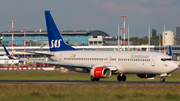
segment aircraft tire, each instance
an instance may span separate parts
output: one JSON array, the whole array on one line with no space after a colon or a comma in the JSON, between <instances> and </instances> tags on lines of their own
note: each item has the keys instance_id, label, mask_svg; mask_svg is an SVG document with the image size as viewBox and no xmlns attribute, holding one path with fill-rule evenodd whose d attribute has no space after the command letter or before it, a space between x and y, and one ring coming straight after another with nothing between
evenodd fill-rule
<instances>
[{"instance_id":1,"label":"aircraft tire","mask_svg":"<svg viewBox=\"0 0 180 101\"><path fill-rule=\"evenodd\" d=\"M124 75L120 76L122 75L118 75L117 78L118 81L126 81L126 76Z\"/></svg>"},{"instance_id":2,"label":"aircraft tire","mask_svg":"<svg viewBox=\"0 0 180 101\"><path fill-rule=\"evenodd\" d=\"M99 81L100 79L101 78L96 78L92 76L90 77L91 81Z\"/></svg>"},{"instance_id":3,"label":"aircraft tire","mask_svg":"<svg viewBox=\"0 0 180 101\"><path fill-rule=\"evenodd\" d=\"M161 82L165 82L165 77L161 77L160 80Z\"/></svg>"},{"instance_id":4,"label":"aircraft tire","mask_svg":"<svg viewBox=\"0 0 180 101\"><path fill-rule=\"evenodd\" d=\"M91 81L95 81L95 79L92 75L90 78Z\"/></svg>"},{"instance_id":5,"label":"aircraft tire","mask_svg":"<svg viewBox=\"0 0 180 101\"><path fill-rule=\"evenodd\" d=\"M99 82L100 78L95 78L97 82L98 80Z\"/></svg>"},{"instance_id":6,"label":"aircraft tire","mask_svg":"<svg viewBox=\"0 0 180 101\"><path fill-rule=\"evenodd\" d=\"M118 81L122 81L122 76L118 75L117 78Z\"/></svg>"},{"instance_id":7,"label":"aircraft tire","mask_svg":"<svg viewBox=\"0 0 180 101\"><path fill-rule=\"evenodd\" d=\"M126 76L124 75L122 75L122 81L126 81Z\"/></svg>"}]
</instances>

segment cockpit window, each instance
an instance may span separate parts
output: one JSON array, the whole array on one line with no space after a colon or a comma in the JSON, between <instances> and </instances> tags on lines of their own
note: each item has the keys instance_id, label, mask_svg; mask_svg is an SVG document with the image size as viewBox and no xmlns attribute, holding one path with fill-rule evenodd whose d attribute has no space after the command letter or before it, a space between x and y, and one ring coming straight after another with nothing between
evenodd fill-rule
<instances>
[{"instance_id":1,"label":"cockpit window","mask_svg":"<svg viewBox=\"0 0 180 101\"><path fill-rule=\"evenodd\" d=\"M167 59L165 60L167 61L171 61L173 59L169 58Z\"/></svg>"},{"instance_id":2,"label":"cockpit window","mask_svg":"<svg viewBox=\"0 0 180 101\"><path fill-rule=\"evenodd\" d=\"M161 61L172 61L172 58L161 58Z\"/></svg>"}]
</instances>

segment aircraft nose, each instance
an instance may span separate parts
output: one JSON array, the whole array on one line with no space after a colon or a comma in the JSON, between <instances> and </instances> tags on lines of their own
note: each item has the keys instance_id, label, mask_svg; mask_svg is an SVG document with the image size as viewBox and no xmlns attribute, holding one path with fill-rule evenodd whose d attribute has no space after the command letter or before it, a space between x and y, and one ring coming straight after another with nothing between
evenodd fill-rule
<instances>
[{"instance_id":1,"label":"aircraft nose","mask_svg":"<svg viewBox=\"0 0 180 101\"><path fill-rule=\"evenodd\" d=\"M177 63L175 61L172 65L172 68L175 69L179 68Z\"/></svg>"}]
</instances>

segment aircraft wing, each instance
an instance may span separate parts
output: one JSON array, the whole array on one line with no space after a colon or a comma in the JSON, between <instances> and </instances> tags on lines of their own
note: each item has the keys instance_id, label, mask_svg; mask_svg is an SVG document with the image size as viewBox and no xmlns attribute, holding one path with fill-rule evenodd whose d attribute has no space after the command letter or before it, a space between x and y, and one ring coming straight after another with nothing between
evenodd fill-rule
<instances>
[{"instance_id":1,"label":"aircraft wing","mask_svg":"<svg viewBox=\"0 0 180 101\"><path fill-rule=\"evenodd\" d=\"M44 61L34 60L20 59L19 60L20 62L29 61L31 61L37 63L45 63L58 66L66 67L70 67L83 68L91 69L92 67L92 65L88 65L78 64L66 63L54 61Z\"/></svg>"},{"instance_id":2,"label":"aircraft wing","mask_svg":"<svg viewBox=\"0 0 180 101\"><path fill-rule=\"evenodd\" d=\"M19 59L20 62L29 61L31 61L35 63L45 63L57 66L60 66L71 69L76 68L92 69L95 65L90 65L78 64L66 63L54 61L46 61L32 60L23 59ZM112 71L116 71L118 68L115 66L109 66L103 65L107 67Z\"/></svg>"},{"instance_id":3,"label":"aircraft wing","mask_svg":"<svg viewBox=\"0 0 180 101\"><path fill-rule=\"evenodd\" d=\"M40 52L28 51L22 51L24 52L37 54L45 55L50 56L55 56L53 54L46 52Z\"/></svg>"}]
</instances>

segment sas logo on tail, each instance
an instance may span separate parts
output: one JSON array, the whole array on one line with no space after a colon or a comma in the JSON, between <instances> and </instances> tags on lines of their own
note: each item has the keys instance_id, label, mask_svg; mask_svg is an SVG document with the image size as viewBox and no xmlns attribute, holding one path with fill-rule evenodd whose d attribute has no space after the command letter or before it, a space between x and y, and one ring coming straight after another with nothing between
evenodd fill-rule
<instances>
[{"instance_id":1,"label":"sas logo on tail","mask_svg":"<svg viewBox=\"0 0 180 101\"><path fill-rule=\"evenodd\" d=\"M51 40L51 47L49 48L59 48L61 45L60 41L62 41L62 39L58 39L60 40Z\"/></svg>"}]
</instances>

